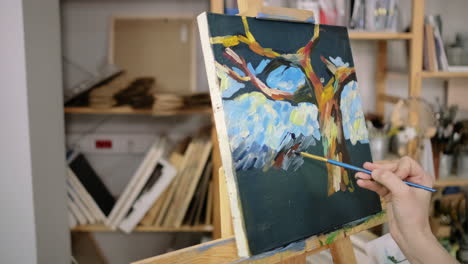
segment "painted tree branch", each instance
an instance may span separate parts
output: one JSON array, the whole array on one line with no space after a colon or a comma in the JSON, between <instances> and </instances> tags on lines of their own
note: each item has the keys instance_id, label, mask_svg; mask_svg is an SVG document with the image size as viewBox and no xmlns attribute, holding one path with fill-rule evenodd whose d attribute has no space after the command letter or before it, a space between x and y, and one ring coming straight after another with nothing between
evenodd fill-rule
<instances>
[{"instance_id":1,"label":"painted tree branch","mask_svg":"<svg viewBox=\"0 0 468 264\"><path fill-rule=\"evenodd\" d=\"M264 94L268 97L275 100L290 100L294 97L292 93L269 87L253 73L249 69L246 61L230 48L226 48L224 55L241 69L254 86L260 90ZM222 66L224 69L228 68L230 72L234 72L237 76L238 74L233 71L223 64ZM238 76L243 80L247 80L246 77L242 77Z\"/></svg>"},{"instance_id":2,"label":"painted tree branch","mask_svg":"<svg viewBox=\"0 0 468 264\"><path fill-rule=\"evenodd\" d=\"M305 46L297 51L301 58L299 62L304 70L306 75L313 85L315 94L318 95L322 94L324 88L322 83L318 77L315 73L312 66L311 58L311 54L313 49L316 45L319 40L319 30L320 32L319 24L315 24L313 37L311 39ZM317 101L320 106L323 103L319 97L317 97Z\"/></svg>"},{"instance_id":3,"label":"painted tree branch","mask_svg":"<svg viewBox=\"0 0 468 264\"><path fill-rule=\"evenodd\" d=\"M250 50L261 56L272 58L276 58L281 57L288 61L301 66L308 78L314 88L314 92L318 95L321 94L324 88L323 85L313 69L311 61L311 54L313 49L319 40L320 26L319 24L315 24L314 29L314 33L310 41L305 46L301 48L294 54L281 54L270 48L264 48L255 38L251 32L246 17L242 17L243 27L244 25L245 36L241 35L231 36L220 36L211 38L211 44L222 44L227 48L239 45L241 43L247 44ZM319 106L322 102L317 98Z\"/></svg>"},{"instance_id":4,"label":"painted tree branch","mask_svg":"<svg viewBox=\"0 0 468 264\"><path fill-rule=\"evenodd\" d=\"M216 62L215 63L217 70L224 72L230 77L238 82L242 83L243 82L250 81L250 78L248 77L243 77L239 75L239 74L228 67L228 66L220 64L221 63Z\"/></svg>"},{"instance_id":5,"label":"painted tree branch","mask_svg":"<svg viewBox=\"0 0 468 264\"><path fill-rule=\"evenodd\" d=\"M211 44L223 44L227 48L239 45L241 43L247 44L252 51L259 55L271 58L281 57L279 53L274 51L270 48L264 48L258 43L253 35L250 30L246 17L242 17L242 20L245 32L245 36L240 35L234 36L223 36L215 37L211 38Z\"/></svg>"}]
</instances>

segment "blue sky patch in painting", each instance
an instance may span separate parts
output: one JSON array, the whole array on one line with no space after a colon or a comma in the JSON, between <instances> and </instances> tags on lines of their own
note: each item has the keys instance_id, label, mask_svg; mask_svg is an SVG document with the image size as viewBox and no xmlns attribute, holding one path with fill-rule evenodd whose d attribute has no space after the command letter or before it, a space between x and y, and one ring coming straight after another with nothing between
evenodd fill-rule
<instances>
[{"instance_id":1,"label":"blue sky patch in painting","mask_svg":"<svg viewBox=\"0 0 468 264\"><path fill-rule=\"evenodd\" d=\"M342 112L343 122L343 130L345 139L350 140L354 145L358 141L362 143L368 143L368 132L365 125L365 121L364 114L362 110L361 101L357 87L358 86L356 81L352 81L345 86L341 95L340 108Z\"/></svg>"},{"instance_id":2,"label":"blue sky patch in painting","mask_svg":"<svg viewBox=\"0 0 468 264\"><path fill-rule=\"evenodd\" d=\"M233 100L224 100L224 110L227 117L227 121L228 133L230 137L230 146L233 151L233 155L237 157L237 163L242 164L242 169L247 169L254 165L259 168L271 163L277 152L281 150L284 145L294 140L293 135L296 137L302 136L311 139L304 141L308 144L315 144L315 139L320 140L320 134L318 119L318 109L313 103L301 103L296 106L291 105L291 103L284 101L275 101L267 99L264 95L259 92L252 92L240 96ZM291 121L294 118L295 122Z\"/></svg>"},{"instance_id":3,"label":"blue sky patch in painting","mask_svg":"<svg viewBox=\"0 0 468 264\"><path fill-rule=\"evenodd\" d=\"M295 67L287 67L283 65L279 67L270 73L266 81L266 83L269 87L276 88L280 90L291 92L295 92L299 87L305 84L305 77L303 72L299 69Z\"/></svg>"}]
</instances>

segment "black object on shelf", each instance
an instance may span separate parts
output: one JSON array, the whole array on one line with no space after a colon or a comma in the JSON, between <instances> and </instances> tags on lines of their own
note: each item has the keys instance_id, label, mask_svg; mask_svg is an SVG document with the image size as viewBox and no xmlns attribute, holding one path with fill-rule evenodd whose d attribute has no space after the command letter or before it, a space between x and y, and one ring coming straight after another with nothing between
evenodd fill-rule
<instances>
[{"instance_id":1,"label":"black object on shelf","mask_svg":"<svg viewBox=\"0 0 468 264\"><path fill-rule=\"evenodd\" d=\"M107 217L112 209L116 201L108 189L86 159L83 154L79 153L69 164L69 167L74 173L82 184L93 198L98 206Z\"/></svg>"}]
</instances>

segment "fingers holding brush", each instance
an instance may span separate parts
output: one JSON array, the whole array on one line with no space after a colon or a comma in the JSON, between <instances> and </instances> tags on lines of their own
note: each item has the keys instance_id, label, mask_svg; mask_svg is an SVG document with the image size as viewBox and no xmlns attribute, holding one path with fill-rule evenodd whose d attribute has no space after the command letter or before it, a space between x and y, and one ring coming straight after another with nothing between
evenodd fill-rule
<instances>
[{"instance_id":1,"label":"fingers holding brush","mask_svg":"<svg viewBox=\"0 0 468 264\"><path fill-rule=\"evenodd\" d=\"M364 188L375 192L379 195L383 197L385 197L389 192L389 190L384 186L377 182L373 181L372 181L369 179L362 179L358 178L357 183L361 188ZM364 174L366 175L370 177L370 175Z\"/></svg>"},{"instance_id":2,"label":"fingers holding brush","mask_svg":"<svg viewBox=\"0 0 468 264\"><path fill-rule=\"evenodd\" d=\"M368 162L364 163L363 167L368 170L373 171L378 169L380 170L389 171L397 175L400 179L430 187L434 184L431 178L432 177L428 177L420 165L414 160L409 157L404 157L400 159L393 161L379 161L374 163ZM359 173L360 174L356 174L356 178L366 179L370 179L370 176L365 176Z\"/></svg>"}]
</instances>

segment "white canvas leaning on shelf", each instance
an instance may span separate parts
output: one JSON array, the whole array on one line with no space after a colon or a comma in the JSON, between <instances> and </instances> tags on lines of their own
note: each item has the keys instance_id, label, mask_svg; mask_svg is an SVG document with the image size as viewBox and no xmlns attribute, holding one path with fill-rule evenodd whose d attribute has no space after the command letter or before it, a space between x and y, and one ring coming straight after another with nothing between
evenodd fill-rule
<instances>
[{"instance_id":1,"label":"white canvas leaning on shelf","mask_svg":"<svg viewBox=\"0 0 468 264\"><path fill-rule=\"evenodd\" d=\"M152 145L138 168L129 183L113 208L106 222L107 226L114 230L118 227L129 211L131 206L152 173L157 163L161 158L165 152L167 141L165 138L156 138L155 142Z\"/></svg>"},{"instance_id":2,"label":"white canvas leaning on shelf","mask_svg":"<svg viewBox=\"0 0 468 264\"><path fill-rule=\"evenodd\" d=\"M75 218L70 209L68 209L68 214L69 228L73 228L77 226L78 224L77 220Z\"/></svg>"},{"instance_id":3,"label":"white canvas leaning on shelf","mask_svg":"<svg viewBox=\"0 0 468 264\"><path fill-rule=\"evenodd\" d=\"M102 211L88 192L78 179L76 175L74 173L70 168L67 168L67 179L70 184L76 191L79 196L83 201L87 208L89 208L91 212L98 222L102 222L106 221L106 217Z\"/></svg>"},{"instance_id":4,"label":"white canvas leaning on shelf","mask_svg":"<svg viewBox=\"0 0 468 264\"><path fill-rule=\"evenodd\" d=\"M91 210L86 206L84 202L79 196L76 191L71 185L67 179L67 192L69 196L86 218L88 224L95 224L97 221L96 217L92 214Z\"/></svg>"},{"instance_id":5,"label":"white canvas leaning on shelf","mask_svg":"<svg viewBox=\"0 0 468 264\"><path fill-rule=\"evenodd\" d=\"M150 178L140 192L138 197L132 205L131 211L121 223L120 223L119 227L123 232L129 233L133 230L153 204L161 195L166 189L175 177L176 173L176 169L170 164L165 160L161 160L157 162L151 177L156 177L153 179Z\"/></svg>"},{"instance_id":6,"label":"white canvas leaning on shelf","mask_svg":"<svg viewBox=\"0 0 468 264\"><path fill-rule=\"evenodd\" d=\"M83 214L79 209L72 199L71 199L69 195L68 204L68 208L69 210L75 218L80 225L84 225L88 223L87 222L86 218Z\"/></svg>"}]
</instances>

